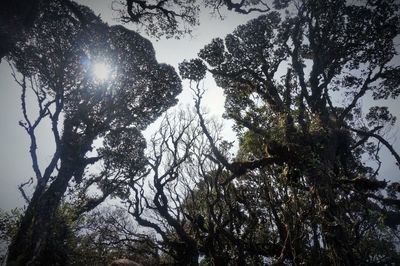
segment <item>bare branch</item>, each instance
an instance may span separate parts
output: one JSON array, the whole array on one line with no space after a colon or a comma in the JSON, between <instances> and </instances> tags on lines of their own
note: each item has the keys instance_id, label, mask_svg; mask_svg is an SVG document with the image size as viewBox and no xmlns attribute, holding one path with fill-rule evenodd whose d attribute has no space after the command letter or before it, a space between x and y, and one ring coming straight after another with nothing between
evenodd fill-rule
<instances>
[{"instance_id":1,"label":"bare branch","mask_svg":"<svg viewBox=\"0 0 400 266\"><path fill-rule=\"evenodd\" d=\"M359 99L362 98L369 89L369 85L373 82L380 78L383 70L384 65L385 64L381 65L379 71L372 77L373 70L371 69L366 79L356 95L354 97L352 101L342 112L339 116L339 121L343 121L345 117L349 114L356 105Z\"/></svg>"},{"instance_id":2,"label":"bare branch","mask_svg":"<svg viewBox=\"0 0 400 266\"><path fill-rule=\"evenodd\" d=\"M400 157L398 153L395 150L392 145L381 136L375 133L369 131L369 132L357 129L351 128L349 129L354 132L362 136L368 137L372 137L375 138L381 142L391 153L395 158L397 162L398 167L400 168Z\"/></svg>"},{"instance_id":3,"label":"bare branch","mask_svg":"<svg viewBox=\"0 0 400 266\"><path fill-rule=\"evenodd\" d=\"M244 175L248 171L264 167L268 165L271 165L280 161L276 158L264 158L248 162L236 162L230 163L225 157L219 150L213 138L208 130L203 116L200 109L201 100L203 92L202 93L199 87L199 82L197 82L196 89L197 90L193 90L196 96L195 101L196 112L197 112L199 119L200 125L210 144L213 153L217 160L229 170L236 176Z\"/></svg>"},{"instance_id":4,"label":"bare branch","mask_svg":"<svg viewBox=\"0 0 400 266\"><path fill-rule=\"evenodd\" d=\"M260 0L261 4L265 7L265 9L257 8L251 8L247 9L247 10L243 8L244 6L245 0L241 0L240 3L234 3L230 0L224 0L225 5L226 5L228 10L232 10L240 14L249 14L253 12L256 12L265 13L269 11L270 11L270 9L268 5L265 2L261 1Z\"/></svg>"},{"instance_id":5,"label":"bare branch","mask_svg":"<svg viewBox=\"0 0 400 266\"><path fill-rule=\"evenodd\" d=\"M349 149L353 150L362 145L372 136L369 135L364 135L364 137L362 138ZM368 132L370 133L374 133L379 130L383 128L383 126L379 126L377 127L376 127L370 131Z\"/></svg>"},{"instance_id":6,"label":"bare branch","mask_svg":"<svg viewBox=\"0 0 400 266\"><path fill-rule=\"evenodd\" d=\"M31 185L33 182L33 178L31 177L28 181L23 183L18 186L18 188L22 195L26 203L28 204L30 203L30 199L29 198L26 194L24 188L24 186L29 185Z\"/></svg>"}]
</instances>

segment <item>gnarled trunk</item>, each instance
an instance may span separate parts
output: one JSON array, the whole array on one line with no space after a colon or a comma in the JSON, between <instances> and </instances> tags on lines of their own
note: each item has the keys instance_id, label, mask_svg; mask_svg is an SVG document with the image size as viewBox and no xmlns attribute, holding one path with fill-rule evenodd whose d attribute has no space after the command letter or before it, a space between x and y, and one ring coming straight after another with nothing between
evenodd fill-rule
<instances>
[{"instance_id":1,"label":"gnarled trunk","mask_svg":"<svg viewBox=\"0 0 400 266\"><path fill-rule=\"evenodd\" d=\"M82 177L76 173L82 173L82 169L88 164L83 161L84 156L89 149L93 141L93 137L89 136L80 141L78 137L73 130L73 119L66 119L64 122L64 133L62 139L62 143L60 160L61 164L55 179L49 184L51 172L41 178L38 183L32 198L28 206L27 210L20 223L17 233L9 247L9 252L7 260L7 265L45 265L56 259L58 265L64 265L66 261L62 254L55 254L54 249L64 253L63 248L58 247L59 243L63 243L64 239L58 239L61 233L65 238L65 234L68 229L66 224L62 229L57 221L57 210L72 178L77 179Z\"/></svg>"},{"instance_id":2,"label":"gnarled trunk","mask_svg":"<svg viewBox=\"0 0 400 266\"><path fill-rule=\"evenodd\" d=\"M17 234L14 238L9 248L9 252L7 260L7 265L45 265L42 263L52 261L58 254L45 254L47 250L57 243L51 243L52 236L57 235L56 212L58 207L72 177L72 173L62 166L56 179L44 193L35 193L21 222Z\"/></svg>"}]
</instances>

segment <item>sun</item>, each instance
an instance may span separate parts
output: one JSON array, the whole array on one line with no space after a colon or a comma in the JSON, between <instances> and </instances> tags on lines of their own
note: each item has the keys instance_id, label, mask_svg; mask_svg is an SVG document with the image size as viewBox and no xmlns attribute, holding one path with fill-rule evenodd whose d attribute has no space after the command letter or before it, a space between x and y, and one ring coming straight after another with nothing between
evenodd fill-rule
<instances>
[{"instance_id":1,"label":"sun","mask_svg":"<svg viewBox=\"0 0 400 266\"><path fill-rule=\"evenodd\" d=\"M93 66L93 73L96 79L100 81L104 81L108 79L109 79L111 70L110 71L110 67L107 64L98 62L100 63L95 63Z\"/></svg>"}]
</instances>

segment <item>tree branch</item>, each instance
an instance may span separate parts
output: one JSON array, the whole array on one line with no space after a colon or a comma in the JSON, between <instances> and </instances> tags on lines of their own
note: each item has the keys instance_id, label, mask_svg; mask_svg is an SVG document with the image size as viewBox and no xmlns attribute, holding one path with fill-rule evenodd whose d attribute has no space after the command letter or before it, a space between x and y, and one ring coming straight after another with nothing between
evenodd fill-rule
<instances>
[{"instance_id":1,"label":"tree branch","mask_svg":"<svg viewBox=\"0 0 400 266\"><path fill-rule=\"evenodd\" d=\"M18 186L18 188L22 195L26 203L28 204L30 203L30 199L29 198L26 194L24 189L22 188L27 185L31 185L33 182L33 178L31 177L28 181L23 183Z\"/></svg>"},{"instance_id":2,"label":"tree branch","mask_svg":"<svg viewBox=\"0 0 400 266\"><path fill-rule=\"evenodd\" d=\"M398 167L400 168L400 157L398 153L395 150L392 145L381 136L375 133L370 131L369 132L357 129L350 128L350 130L362 136L369 137L367 138L371 137L375 138L381 142L391 153L395 158L397 162Z\"/></svg>"},{"instance_id":3,"label":"tree branch","mask_svg":"<svg viewBox=\"0 0 400 266\"><path fill-rule=\"evenodd\" d=\"M199 88L199 83L197 81L196 90L192 89L194 92L196 97L195 100L195 106L197 114L199 118L200 125L210 144L213 153L217 160L236 176L244 175L248 171L264 167L268 165L271 165L280 161L276 158L264 158L257 160L246 162L236 162L230 163L225 157L218 149L214 140L207 128L205 121L200 109L201 100L203 93Z\"/></svg>"}]
</instances>

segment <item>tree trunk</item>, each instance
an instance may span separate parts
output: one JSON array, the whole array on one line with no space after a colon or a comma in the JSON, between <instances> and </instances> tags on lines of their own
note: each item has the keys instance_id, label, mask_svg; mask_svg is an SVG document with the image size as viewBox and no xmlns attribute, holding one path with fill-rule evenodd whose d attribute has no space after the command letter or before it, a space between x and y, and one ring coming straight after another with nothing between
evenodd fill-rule
<instances>
[{"instance_id":1,"label":"tree trunk","mask_svg":"<svg viewBox=\"0 0 400 266\"><path fill-rule=\"evenodd\" d=\"M333 129L335 130L330 129L324 139L320 144L323 147L319 155L320 163L312 169L310 177L314 186L320 214L324 221L321 225L321 228L331 254L331 261L332 265L355 265L355 261L351 249L348 244L350 239L348 233L344 227L338 222L343 215L341 210L337 205L336 200L335 183L337 176L334 172L334 170L338 162L337 160L338 152L345 152L339 149L348 149L348 147L341 147L340 143L342 137L339 130Z\"/></svg>"},{"instance_id":2,"label":"tree trunk","mask_svg":"<svg viewBox=\"0 0 400 266\"><path fill-rule=\"evenodd\" d=\"M70 181L72 177L72 170L64 165L60 169L59 173L55 181L51 184L47 190L40 194L39 189L33 196L26 212L21 221L18 231L9 248L9 252L7 260L7 265L45 265L42 263L47 263L54 258L57 254L45 254L45 250L55 243L49 243L49 239L55 232L56 226L56 212Z\"/></svg>"}]
</instances>

